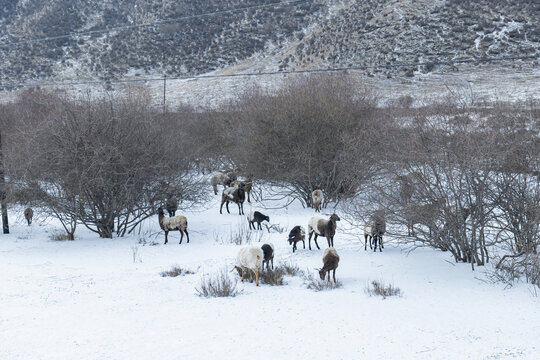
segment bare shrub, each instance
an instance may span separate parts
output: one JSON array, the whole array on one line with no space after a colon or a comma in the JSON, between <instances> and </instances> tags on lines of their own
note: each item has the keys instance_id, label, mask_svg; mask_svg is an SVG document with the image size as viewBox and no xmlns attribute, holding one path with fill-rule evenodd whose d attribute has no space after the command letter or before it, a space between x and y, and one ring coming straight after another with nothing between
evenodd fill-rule
<instances>
[{"instance_id":1,"label":"bare shrub","mask_svg":"<svg viewBox=\"0 0 540 360\"><path fill-rule=\"evenodd\" d=\"M306 271L303 275L304 283L308 289L316 291L320 291L337 289L342 287L342 283L339 281L335 282L331 281L321 280L320 278L316 277L310 272Z\"/></svg>"},{"instance_id":2,"label":"bare shrub","mask_svg":"<svg viewBox=\"0 0 540 360\"><path fill-rule=\"evenodd\" d=\"M57 230L55 230L49 237L51 240L56 241L70 241L74 240L70 235L65 233L65 232Z\"/></svg>"},{"instance_id":3,"label":"bare shrub","mask_svg":"<svg viewBox=\"0 0 540 360\"><path fill-rule=\"evenodd\" d=\"M234 297L241 293L237 288L238 280L231 280L228 273L227 269L220 269L217 273L210 275L203 275L201 278L199 287L195 289L198 296L203 297Z\"/></svg>"},{"instance_id":4,"label":"bare shrub","mask_svg":"<svg viewBox=\"0 0 540 360\"><path fill-rule=\"evenodd\" d=\"M351 78L339 76L312 76L299 81L292 81L275 94L266 94L261 91L251 91L236 107L231 113L233 128L237 129L229 141L239 144L232 155L245 171L265 180L281 189L280 193L275 195L290 196L301 201L305 206L312 206L312 190L322 189L330 202L355 195L362 180L371 173L370 169L374 164L371 157L376 147L376 137L371 135L383 124L380 119L374 120L377 113L372 91L360 91Z\"/></svg>"},{"instance_id":5,"label":"bare shrub","mask_svg":"<svg viewBox=\"0 0 540 360\"><path fill-rule=\"evenodd\" d=\"M370 285L366 286L365 292L371 296L382 296L384 300L387 297L394 296L398 296L398 297L402 296L401 290L397 287L391 284L386 284L382 281L373 280Z\"/></svg>"},{"instance_id":6,"label":"bare shrub","mask_svg":"<svg viewBox=\"0 0 540 360\"><path fill-rule=\"evenodd\" d=\"M528 283L532 284L538 290L540 290L540 255L528 253L522 253L514 255L506 255L498 259L494 272L490 273L493 280L503 282L510 286L523 279Z\"/></svg>"},{"instance_id":7,"label":"bare shrub","mask_svg":"<svg viewBox=\"0 0 540 360\"><path fill-rule=\"evenodd\" d=\"M265 284L273 286L281 286L285 284L284 281L284 276L286 275L286 271L283 267L276 266L275 269L271 270L263 271L259 273L259 281L263 284Z\"/></svg>"},{"instance_id":8,"label":"bare shrub","mask_svg":"<svg viewBox=\"0 0 540 360\"><path fill-rule=\"evenodd\" d=\"M304 272L299 268L297 264L289 261L290 262L281 262L278 266L283 269L288 276L303 276Z\"/></svg>"},{"instance_id":9,"label":"bare shrub","mask_svg":"<svg viewBox=\"0 0 540 360\"><path fill-rule=\"evenodd\" d=\"M221 244L226 244L245 245L250 244L254 242L261 242L263 236L263 232L254 232L249 230L247 223L242 222L237 228L231 229L229 233L225 235L221 235L217 234L214 235L215 241Z\"/></svg>"},{"instance_id":10,"label":"bare shrub","mask_svg":"<svg viewBox=\"0 0 540 360\"><path fill-rule=\"evenodd\" d=\"M195 272L191 270L182 268L180 266L176 265L177 266L174 266L170 269L162 272L159 274L163 277L175 277L187 275L194 274Z\"/></svg>"}]
</instances>

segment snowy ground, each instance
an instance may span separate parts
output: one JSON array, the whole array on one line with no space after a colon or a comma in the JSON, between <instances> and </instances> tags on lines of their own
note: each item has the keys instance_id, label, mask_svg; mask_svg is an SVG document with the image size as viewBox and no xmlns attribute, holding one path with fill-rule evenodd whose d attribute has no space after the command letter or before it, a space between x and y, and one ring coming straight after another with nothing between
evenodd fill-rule
<instances>
[{"instance_id":1,"label":"snowy ground","mask_svg":"<svg viewBox=\"0 0 540 360\"><path fill-rule=\"evenodd\" d=\"M141 234L124 238L100 239L82 227L77 230L75 242L51 241L50 236L59 229L52 220L39 219L30 227L24 225L20 211L11 208L11 235L0 235L0 359L380 359L539 359L540 301L526 284L507 289L485 281L485 268L472 272L469 265L453 264L449 254L427 249L416 250L408 255L387 236L383 253L365 252L359 236L347 235L338 230L334 243L342 259L336 275L343 285L340 289L318 292L306 288L301 277L288 277L286 286L276 287L246 283L238 285L244 292L235 298L200 298L195 291L203 275L232 267L239 246L226 243L226 239L247 221L238 215L236 205L231 206L231 214L220 215L217 196L206 211L182 212L188 216L191 242L178 245L178 232L169 234L169 244L163 245L164 235L159 230L156 215L145 225ZM276 262L289 261L310 272L322 265L322 250L300 250L294 254L286 241L288 231L296 224L306 225L313 211L294 204L285 209L264 210L274 224L279 223L287 232L269 234L265 231L261 241L271 241L276 247ZM382 280L400 288L404 295L385 299L368 295L364 290L372 280ZM177 277L161 277L160 273L174 265L193 270L196 274ZM141 239L160 245L140 245ZM321 249L326 248L326 239L320 239Z\"/></svg>"}]
</instances>

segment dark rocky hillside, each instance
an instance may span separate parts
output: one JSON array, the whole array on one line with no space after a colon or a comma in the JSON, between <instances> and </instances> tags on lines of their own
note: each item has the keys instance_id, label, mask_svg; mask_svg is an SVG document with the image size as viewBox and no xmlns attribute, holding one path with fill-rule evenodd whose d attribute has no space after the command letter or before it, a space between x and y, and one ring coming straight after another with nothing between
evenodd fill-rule
<instances>
[{"instance_id":1,"label":"dark rocky hillside","mask_svg":"<svg viewBox=\"0 0 540 360\"><path fill-rule=\"evenodd\" d=\"M452 60L534 56L536 60L512 61L512 65L524 63L536 67L540 56L540 2L533 0L504 1L496 0L462 1L458 0L434 1L421 0L307 1L284 5L254 8L277 0L3 0L0 13L0 84L6 90L17 84L37 82L44 79L91 79L110 80L134 76L162 75L175 76L200 74L230 66L258 54L258 59L273 58L268 67L273 71L335 67L365 67L365 72L390 77L396 74L409 76L436 71L443 67L452 71L452 66L439 64ZM403 67L395 65L418 62L428 65ZM220 12L214 15L192 16ZM248 8L229 12L224 10ZM45 42L34 40L48 38Z\"/></svg>"}]
</instances>

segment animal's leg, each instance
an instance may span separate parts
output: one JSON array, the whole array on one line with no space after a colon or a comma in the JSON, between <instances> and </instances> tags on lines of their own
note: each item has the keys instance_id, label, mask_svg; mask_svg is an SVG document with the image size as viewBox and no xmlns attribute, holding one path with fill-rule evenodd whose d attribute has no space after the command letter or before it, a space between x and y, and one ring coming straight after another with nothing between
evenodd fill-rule
<instances>
[{"instance_id":1,"label":"animal's leg","mask_svg":"<svg viewBox=\"0 0 540 360\"><path fill-rule=\"evenodd\" d=\"M318 246L317 238L318 236L315 232L314 240L318 250L319 248L320 250L319 244Z\"/></svg>"},{"instance_id":2,"label":"animal's leg","mask_svg":"<svg viewBox=\"0 0 540 360\"><path fill-rule=\"evenodd\" d=\"M365 252L367 249L367 245L368 235L366 234L364 235L365 239Z\"/></svg>"},{"instance_id":3,"label":"animal's leg","mask_svg":"<svg viewBox=\"0 0 540 360\"><path fill-rule=\"evenodd\" d=\"M241 282L243 282L245 274L243 265L241 268L242 275L241 278Z\"/></svg>"},{"instance_id":4,"label":"animal's leg","mask_svg":"<svg viewBox=\"0 0 540 360\"><path fill-rule=\"evenodd\" d=\"M337 283L336 280L335 274L336 270L335 268L333 271L333 275L334 283L336 284Z\"/></svg>"},{"instance_id":5,"label":"animal's leg","mask_svg":"<svg viewBox=\"0 0 540 360\"><path fill-rule=\"evenodd\" d=\"M250 270L247 271L249 271L250 279L250 283L254 282L253 281L253 273L252 275L253 271L251 268Z\"/></svg>"},{"instance_id":6,"label":"animal's leg","mask_svg":"<svg viewBox=\"0 0 540 360\"><path fill-rule=\"evenodd\" d=\"M250 192L252 191L248 191L247 193L248 197L248 199L247 199L249 203L251 203L250 198Z\"/></svg>"},{"instance_id":7,"label":"animal's leg","mask_svg":"<svg viewBox=\"0 0 540 360\"><path fill-rule=\"evenodd\" d=\"M220 208L220 214L222 214L222 209L224 202L222 202Z\"/></svg>"},{"instance_id":8,"label":"animal's leg","mask_svg":"<svg viewBox=\"0 0 540 360\"><path fill-rule=\"evenodd\" d=\"M179 229L179 231L181 235L179 244L181 244L183 239L183 235L184 235L183 231Z\"/></svg>"},{"instance_id":9,"label":"animal's leg","mask_svg":"<svg viewBox=\"0 0 540 360\"><path fill-rule=\"evenodd\" d=\"M309 250L311 250L311 238L313 234L313 232L311 232L310 234L309 232L308 240Z\"/></svg>"},{"instance_id":10,"label":"animal's leg","mask_svg":"<svg viewBox=\"0 0 540 360\"><path fill-rule=\"evenodd\" d=\"M248 220L249 228L251 231L252 227L252 222Z\"/></svg>"},{"instance_id":11,"label":"animal's leg","mask_svg":"<svg viewBox=\"0 0 540 360\"><path fill-rule=\"evenodd\" d=\"M229 215L230 213L229 208L228 204L229 206L229 201L226 201L226 209L228 213Z\"/></svg>"},{"instance_id":12,"label":"animal's leg","mask_svg":"<svg viewBox=\"0 0 540 360\"><path fill-rule=\"evenodd\" d=\"M256 282L256 286L259 286L259 271L257 268L255 271Z\"/></svg>"},{"instance_id":13,"label":"animal's leg","mask_svg":"<svg viewBox=\"0 0 540 360\"><path fill-rule=\"evenodd\" d=\"M272 271L274 268L273 261L273 257L271 260L272 266Z\"/></svg>"},{"instance_id":14,"label":"animal's leg","mask_svg":"<svg viewBox=\"0 0 540 360\"><path fill-rule=\"evenodd\" d=\"M165 240L164 244L167 244L168 242L168 231L165 231Z\"/></svg>"},{"instance_id":15,"label":"animal's leg","mask_svg":"<svg viewBox=\"0 0 540 360\"><path fill-rule=\"evenodd\" d=\"M187 243L189 243L189 235L187 229L183 231L186 233L187 240Z\"/></svg>"},{"instance_id":16,"label":"animal's leg","mask_svg":"<svg viewBox=\"0 0 540 360\"><path fill-rule=\"evenodd\" d=\"M212 184L214 192L215 196L216 195L218 194L217 185L218 184Z\"/></svg>"},{"instance_id":17,"label":"animal's leg","mask_svg":"<svg viewBox=\"0 0 540 360\"><path fill-rule=\"evenodd\" d=\"M303 244L303 248L305 249L305 242L306 241L302 240Z\"/></svg>"}]
</instances>

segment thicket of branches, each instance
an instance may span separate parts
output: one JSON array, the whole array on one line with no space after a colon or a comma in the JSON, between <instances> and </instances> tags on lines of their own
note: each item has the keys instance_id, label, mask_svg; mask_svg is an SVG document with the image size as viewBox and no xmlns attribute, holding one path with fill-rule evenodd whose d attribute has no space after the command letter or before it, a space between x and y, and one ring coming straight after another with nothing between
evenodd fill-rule
<instances>
[{"instance_id":1,"label":"thicket of branches","mask_svg":"<svg viewBox=\"0 0 540 360\"><path fill-rule=\"evenodd\" d=\"M121 98L112 97L95 100L72 100L38 92L34 94L27 94L18 102L6 108L5 114L9 116L10 130L7 161L12 196L15 201L34 203L46 209L60 221L71 239L77 224L82 224L103 237L112 237L114 231L121 236L135 228L142 220L154 214L156 206L161 204L169 197L175 197L184 203L201 201L201 185L190 171L194 156L192 143L183 130L181 117L158 113L150 106L150 102L140 93Z\"/></svg>"},{"instance_id":2,"label":"thicket of branches","mask_svg":"<svg viewBox=\"0 0 540 360\"><path fill-rule=\"evenodd\" d=\"M513 105L502 103L481 104L446 101L413 107L410 101L396 101L393 105L381 106L374 92L343 76L313 76L291 83L274 94L255 89L235 103L223 109L198 111L182 108L167 112L152 107L144 94L136 93L131 96L76 101L37 91L24 93L16 102L1 106L4 135L4 152L10 199L23 203L36 202L61 220L68 233L73 233L75 224L83 224L103 236L110 237L114 229L121 236L153 213L156 205L175 195L186 206L194 202L203 202L208 191L204 190L196 164L210 170L238 168L242 177L252 175L256 184L270 184L277 195L298 199L306 206L311 206L311 192L319 187L333 204L342 203L344 216L360 228L375 210L384 213L392 233L405 243L414 246L428 246L450 252L456 261L482 266L494 259L507 272L510 263L529 269L536 263L540 241L540 112L536 103ZM520 258L529 265L520 266Z\"/></svg>"}]
</instances>

